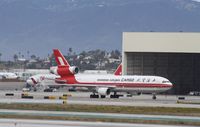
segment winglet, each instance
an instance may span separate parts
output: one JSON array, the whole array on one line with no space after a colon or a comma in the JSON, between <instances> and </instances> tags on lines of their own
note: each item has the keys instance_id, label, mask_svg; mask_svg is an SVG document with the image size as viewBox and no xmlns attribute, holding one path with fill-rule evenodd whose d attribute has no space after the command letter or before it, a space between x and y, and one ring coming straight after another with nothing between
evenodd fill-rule
<instances>
[{"instance_id":1,"label":"winglet","mask_svg":"<svg viewBox=\"0 0 200 127\"><path fill-rule=\"evenodd\" d=\"M53 49L54 54L56 62L58 66L71 66L69 64L65 58L62 54L58 49Z\"/></svg>"}]
</instances>

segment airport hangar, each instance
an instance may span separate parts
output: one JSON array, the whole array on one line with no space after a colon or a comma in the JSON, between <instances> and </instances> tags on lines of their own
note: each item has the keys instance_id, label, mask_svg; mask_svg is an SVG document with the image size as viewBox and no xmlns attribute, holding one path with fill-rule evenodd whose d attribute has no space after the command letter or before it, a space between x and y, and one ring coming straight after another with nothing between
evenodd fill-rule
<instances>
[{"instance_id":1,"label":"airport hangar","mask_svg":"<svg viewBox=\"0 0 200 127\"><path fill-rule=\"evenodd\" d=\"M191 91L200 91L200 33L191 33L179 32L175 33L161 32L124 32L122 41L122 56L123 74L132 75L155 75L164 77L170 80L174 85L172 89L167 93L172 94L187 94Z\"/></svg>"}]
</instances>

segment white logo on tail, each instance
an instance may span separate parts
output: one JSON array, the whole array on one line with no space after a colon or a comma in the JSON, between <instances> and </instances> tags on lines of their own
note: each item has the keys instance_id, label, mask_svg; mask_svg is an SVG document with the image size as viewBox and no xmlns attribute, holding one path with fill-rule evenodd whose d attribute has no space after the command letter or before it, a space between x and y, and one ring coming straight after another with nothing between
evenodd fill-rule
<instances>
[{"instance_id":1,"label":"white logo on tail","mask_svg":"<svg viewBox=\"0 0 200 127\"><path fill-rule=\"evenodd\" d=\"M65 65L63 59L60 57L58 57L58 59L61 65Z\"/></svg>"}]
</instances>

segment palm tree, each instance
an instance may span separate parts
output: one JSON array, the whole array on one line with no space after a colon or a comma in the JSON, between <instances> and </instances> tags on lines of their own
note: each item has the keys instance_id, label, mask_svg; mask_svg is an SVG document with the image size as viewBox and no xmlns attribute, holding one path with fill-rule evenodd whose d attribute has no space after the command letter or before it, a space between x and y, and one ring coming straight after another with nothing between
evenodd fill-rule
<instances>
[{"instance_id":1,"label":"palm tree","mask_svg":"<svg viewBox=\"0 0 200 127\"><path fill-rule=\"evenodd\" d=\"M18 55L16 54L14 54L13 58L15 62L17 61L18 57Z\"/></svg>"},{"instance_id":2,"label":"palm tree","mask_svg":"<svg viewBox=\"0 0 200 127\"><path fill-rule=\"evenodd\" d=\"M73 50L74 49L70 48L68 50L68 56L71 55L72 55Z\"/></svg>"},{"instance_id":3,"label":"palm tree","mask_svg":"<svg viewBox=\"0 0 200 127\"><path fill-rule=\"evenodd\" d=\"M29 59L30 50L29 52L29 50L27 51L28 59Z\"/></svg>"},{"instance_id":4,"label":"palm tree","mask_svg":"<svg viewBox=\"0 0 200 127\"><path fill-rule=\"evenodd\" d=\"M34 54L30 56L32 60L33 59L36 59L36 56Z\"/></svg>"},{"instance_id":5,"label":"palm tree","mask_svg":"<svg viewBox=\"0 0 200 127\"><path fill-rule=\"evenodd\" d=\"M18 57L18 55L16 54L14 54L13 58L15 62L17 61Z\"/></svg>"},{"instance_id":6,"label":"palm tree","mask_svg":"<svg viewBox=\"0 0 200 127\"><path fill-rule=\"evenodd\" d=\"M18 52L18 58L21 58L21 52Z\"/></svg>"},{"instance_id":7,"label":"palm tree","mask_svg":"<svg viewBox=\"0 0 200 127\"><path fill-rule=\"evenodd\" d=\"M2 53L0 53L0 61L1 63L1 59Z\"/></svg>"}]
</instances>

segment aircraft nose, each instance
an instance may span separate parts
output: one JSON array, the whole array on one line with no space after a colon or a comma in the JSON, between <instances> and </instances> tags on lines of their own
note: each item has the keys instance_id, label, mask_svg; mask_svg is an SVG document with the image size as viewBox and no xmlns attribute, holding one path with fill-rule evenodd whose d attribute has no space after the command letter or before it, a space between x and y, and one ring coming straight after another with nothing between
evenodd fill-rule
<instances>
[{"instance_id":1,"label":"aircraft nose","mask_svg":"<svg viewBox=\"0 0 200 127\"><path fill-rule=\"evenodd\" d=\"M169 86L171 89L173 86L173 85L170 81Z\"/></svg>"},{"instance_id":2,"label":"aircraft nose","mask_svg":"<svg viewBox=\"0 0 200 127\"><path fill-rule=\"evenodd\" d=\"M32 86L34 85L33 81L30 79L29 79L25 82L28 84Z\"/></svg>"}]
</instances>

